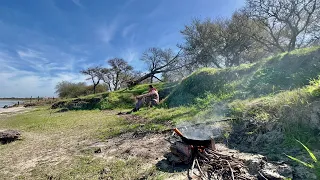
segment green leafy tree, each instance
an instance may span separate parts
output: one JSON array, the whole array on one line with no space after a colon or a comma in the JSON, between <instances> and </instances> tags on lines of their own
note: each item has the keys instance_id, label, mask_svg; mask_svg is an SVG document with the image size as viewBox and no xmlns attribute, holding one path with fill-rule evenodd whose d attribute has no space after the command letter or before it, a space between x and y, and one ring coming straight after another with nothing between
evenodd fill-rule
<instances>
[{"instance_id":1,"label":"green leafy tree","mask_svg":"<svg viewBox=\"0 0 320 180\"><path fill-rule=\"evenodd\" d=\"M87 87L85 83L83 82L78 83L74 83L66 81L62 81L57 84L55 88L56 90L56 92L60 98L74 98L82 95L86 95L86 89Z\"/></svg>"}]
</instances>

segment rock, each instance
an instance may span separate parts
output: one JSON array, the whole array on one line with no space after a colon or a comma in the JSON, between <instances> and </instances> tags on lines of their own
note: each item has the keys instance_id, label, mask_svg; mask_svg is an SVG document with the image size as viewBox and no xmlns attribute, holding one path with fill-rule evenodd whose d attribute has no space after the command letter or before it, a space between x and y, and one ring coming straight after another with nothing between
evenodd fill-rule
<instances>
[{"instance_id":1,"label":"rock","mask_svg":"<svg viewBox=\"0 0 320 180\"><path fill-rule=\"evenodd\" d=\"M272 163L268 162L265 156L260 155L256 155L245 153L241 153L239 154L239 158L243 160L248 169L248 172L253 175L257 175L261 179L266 179L264 178L275 180L280 180L293 177L293 170L289 165L282 163Z\"/></svg>"},{"instance_id":2,"label":"rock","mask_svg":"<svg viewBox=\"0 0 320 180\"><path fill-rule=\"evenodd\" d=\"M269 163L266 163L264 167L260 170L260 174L264 177L268 179L280 180L290 178L292 179L293 175L293 171L291 167L285 164L278 165Z\"/></svg>"},{"instance_id":3,"label":"rock","mask_svg":"<svg viewBox=\"0 0 320 180\"><path fill-rule=\"evenodd\" d=\"M279 174L287 178L293 179L293 171L292 167L286 164L280 164L282 165L278 165L278 169L277 170Z\"/></svg>"},{"instance_id":4,"label":"rock","mask_svg":"<svg viewBox=\"0 0 320 180\"><path fill-rule=\"evenodd\" d=\"M250 174L257 174L261 169L263 165L263 163L262 159L254 158L256 159L250 159L245 162L246 165L249 169Z\"/></svg>"},{"instance_id":5,"label":"rock","mask_svg":"<svg viewBox=\"0 0 320 180\"><path fill-rule=\"evenodd\" d=\"M94 150L94 153L101 153L101 151L102 153L101 148L96 148L98 149Z\"/></svg>"},{"instance_id":6,"label":"rock","mask_svg":"<svg viewBox=\"0 0 320 180\"><path fill-rule=\"evenodd\" d=\"M0 131L0 142L3 144L9 143L16 140L20 138L21 136L20 132L15 130L3 130L5 131Z\"/></svg>"}]
</instances>

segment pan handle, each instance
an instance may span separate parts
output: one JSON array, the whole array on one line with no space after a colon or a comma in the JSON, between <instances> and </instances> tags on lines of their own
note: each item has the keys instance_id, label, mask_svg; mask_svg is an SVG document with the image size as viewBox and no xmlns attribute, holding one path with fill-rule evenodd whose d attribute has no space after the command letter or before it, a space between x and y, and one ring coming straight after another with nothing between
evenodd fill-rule
<instances>
[{"instance_id":1,"label":"pan handle","mask_svg":"<svg viewBox=\"0 0 320 180\"><path fill-rule=\"evenodd\" d=\"M182 133L176 128L174 128L174 132L180 136L183 137Z\"/></svg>"}]
</instances>

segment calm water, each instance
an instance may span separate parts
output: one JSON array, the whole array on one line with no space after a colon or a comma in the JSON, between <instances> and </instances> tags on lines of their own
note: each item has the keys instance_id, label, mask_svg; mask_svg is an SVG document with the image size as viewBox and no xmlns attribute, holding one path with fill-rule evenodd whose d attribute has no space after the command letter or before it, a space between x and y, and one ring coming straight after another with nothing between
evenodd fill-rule
<instances>
[{"instance_id":1,"label":"calm water","mask_svg":"<svg viewBox=\"0 0 320 180\"><path fill-rule=\"evenodd\" d=\"M12 105L18 102L18 100L0 100L0 108L3 108L3 106L8 105ZM21 103L24 101L19 101Z\"/></svg>"}]
</instances>

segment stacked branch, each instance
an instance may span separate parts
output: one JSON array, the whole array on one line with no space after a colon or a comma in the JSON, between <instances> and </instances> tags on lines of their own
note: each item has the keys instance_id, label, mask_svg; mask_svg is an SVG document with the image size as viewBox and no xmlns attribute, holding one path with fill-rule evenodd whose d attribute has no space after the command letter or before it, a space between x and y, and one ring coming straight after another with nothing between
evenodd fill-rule
<instances>
[{"instance_id":1,"label":"stacked branch","mask_svg":"<svg viewBox=\"0 0 320 180\"><path fill-rule=\"evenodd\" d=\"M193 173L193 169L196 165L200 173L200 177L203 179L233 180L251 180L256 178L249 174L243 162L240 160L232 156L221 154L218 152L207 148L202 152L197 152L195 156L191 172Z\"/></svg>"}]
</instances>

